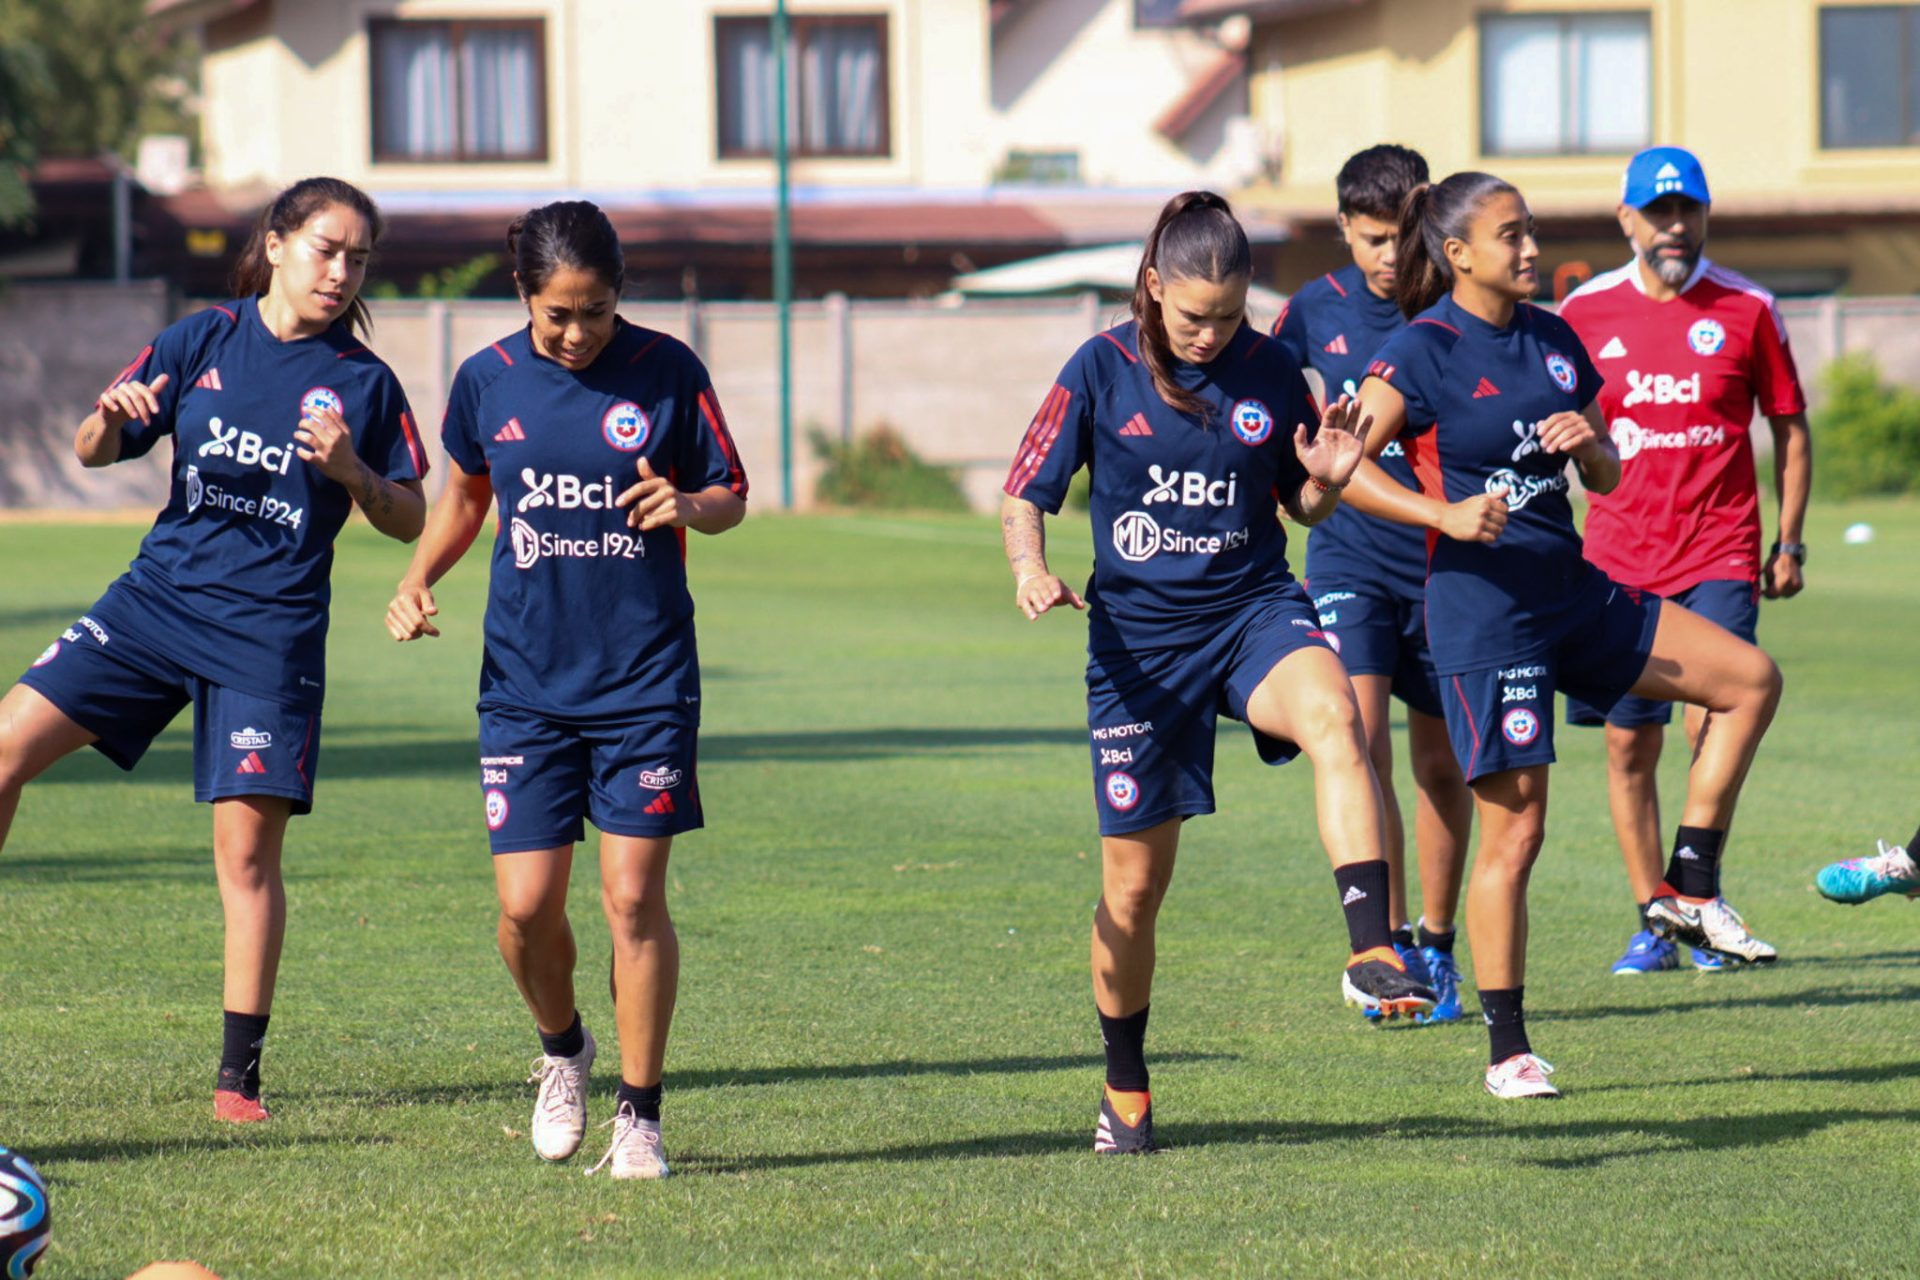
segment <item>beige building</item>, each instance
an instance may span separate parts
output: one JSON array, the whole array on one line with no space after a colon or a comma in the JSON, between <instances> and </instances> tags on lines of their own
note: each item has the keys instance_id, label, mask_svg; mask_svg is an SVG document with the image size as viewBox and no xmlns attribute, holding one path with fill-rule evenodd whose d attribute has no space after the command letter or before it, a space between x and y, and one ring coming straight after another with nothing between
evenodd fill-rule
<instances>
[{"instance_id":1,"label":"beige building","mask_svg":"<svg viewBox=\"0 0 1920 1280\"><path fill-rule=\"evenodd\" d=\"M1327 237L1335 175L1347 154L1381 140L1420 148L1439 175L1466 168L1491 170L1519 184L1544 222L1544 251L1565 282L1585 266L1610 266L1623 255L1610 219L1626 157L1644 145L1677 143L1700 154L1715 193L1714 255L1784 292L1908 293L1920 289L1920 93L1920 6L1872 0L1254 0L1185 0L1184 15L1213 22L1229 12L1252 20L1252 112L1275 136L1275 176L1244 193L1258 206L1299 221L1302 234L1286 270L1310 275L1338 255Z\"/></svg>"}]
</instances>

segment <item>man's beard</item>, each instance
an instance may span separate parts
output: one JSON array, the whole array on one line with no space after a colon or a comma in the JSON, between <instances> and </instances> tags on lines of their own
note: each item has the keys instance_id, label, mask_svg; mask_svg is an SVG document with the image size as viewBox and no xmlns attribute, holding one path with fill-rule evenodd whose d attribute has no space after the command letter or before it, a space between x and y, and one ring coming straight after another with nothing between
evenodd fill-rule
<instances>
[{"instance_id":1,"label":"man's beard","mask_svg":"<svg viewBox=\"0 0 1920 1280\"><path fill-rule=\"evenodd\" d=\"M1675 247L1670 245L1654 245L1642 252L1642 259L1665 284L1676 287L1685 284L1697 266L1701 253L1699 247L1692 247L1682 256L1677 258L1660 256L1661 249Z\"/></svg>"}]
</instances>

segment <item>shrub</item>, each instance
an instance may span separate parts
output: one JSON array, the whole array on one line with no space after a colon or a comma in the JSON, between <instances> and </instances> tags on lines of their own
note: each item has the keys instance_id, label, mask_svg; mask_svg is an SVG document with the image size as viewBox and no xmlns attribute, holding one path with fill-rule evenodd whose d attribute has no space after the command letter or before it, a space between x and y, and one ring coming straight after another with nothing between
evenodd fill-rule
<instances>
[{"instance_id":1,"label":"shrub","mask_svg":"<svg viewBox=\"0 0 1920 1280\"><path fill-rule=\"evenodd\" d=\"M816 495L821 502L840 506L896 510L965 511L970 508L953 469L924 462L893 428L882 425L847 443L834 440L818 429L809 432L813 450L825 465L816 484Z\"/></svg>"},{"instance_id":2,"label":"shrub","mask_svg":"<svg viewBox=\"0 0 1920 1280\"><path fill-rule=\"evenodd\" d=\"M1821 494L1839 498L1876 494L1920 493L1920 393L1885 381L1872 354L1855 352L1833 362L1822 373L1823 402L1812 423L1815 452L1815 483Z\"/></svg>"}]
</instances>

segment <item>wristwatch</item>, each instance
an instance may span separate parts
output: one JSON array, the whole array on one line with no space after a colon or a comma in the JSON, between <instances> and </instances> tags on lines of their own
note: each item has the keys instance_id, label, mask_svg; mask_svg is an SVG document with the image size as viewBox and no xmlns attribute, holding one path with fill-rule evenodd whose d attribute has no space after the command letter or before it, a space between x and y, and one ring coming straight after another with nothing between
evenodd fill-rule
<instances>
[{"instance_id":1,"label":"wristwatch","mask_svg":"<svg viewBox=\"0 0 1920 1280\"><path fill-rule=\"evenodd\" d=\"M1801 542L1787 542L1777 541L1773 543L1769 558L1783 554L1790 556L1804 567L1807 557L1807 546Z\"/></svg>"}]
</instances>

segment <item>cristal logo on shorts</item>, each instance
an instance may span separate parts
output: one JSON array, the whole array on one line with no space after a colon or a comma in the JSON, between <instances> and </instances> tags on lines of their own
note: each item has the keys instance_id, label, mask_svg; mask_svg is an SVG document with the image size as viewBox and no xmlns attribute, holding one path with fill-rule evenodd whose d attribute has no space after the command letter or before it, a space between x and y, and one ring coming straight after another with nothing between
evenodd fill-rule
<instances>
[{"instance_id":1,"label":"cristal logo on shorts","mask_svg":"<svg viewBox=\"0 0 1920 1280\"><path fill-rule=\"evenodd\" d=\"M504 793L498 790L488 790L485 794L485 815L489 830L498 831L506 822L509 812L509 803Z\"/></svg>"},{"instance_id":2,"label":"cristal logo on shorts","mask_svg":"<svg viewBox=\"0 0 1920 1280\"><path fill-rule=\"evenodd\" d=\"M639 785L656 790L667 790L679 785L683 778L683 770L668 768L655 770L643 770L638 775Z\"/></svg>"},{"instance_id":3,"label":"cristal logo on shorts","mask_svg":"<svg viewBox=\"0 0 1920 1280\"><path fill-rule=\"evenodd\" d=\"M1109 775L1104 786L1106 798L1112 807L1121 812L1129 811L1136 805L1140 796L1140 791L1137 783L1130 774L1123 772L1116 772Z\"/></svg>"},{"instance_id":4,"label":"cristal logo on shorts","mask_svg":"<svg viewBox=\"0 0 1920 1280\"><path fill-rule=\"evenodd\" d=\"M273 739L270 732L257 730L249 725L241 730L230 734L230 743L233 748L244 750L260 749L270 747Z\"/></svg>"}]
</instances>

